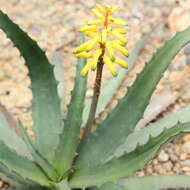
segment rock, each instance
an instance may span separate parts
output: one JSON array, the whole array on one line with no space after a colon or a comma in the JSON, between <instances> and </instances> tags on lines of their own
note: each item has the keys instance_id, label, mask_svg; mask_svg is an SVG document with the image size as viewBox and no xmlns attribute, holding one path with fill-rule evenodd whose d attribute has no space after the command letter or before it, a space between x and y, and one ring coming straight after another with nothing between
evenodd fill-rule
<instances>
[{"instance_id":1,"label":"rock","mask_svg":"<svg viewBox=\"0 0 190 190\"><path fill-rule=\"evenodd\" d=\"M171 153L170 156L170 160L174 162L177 162L179 160L177 155L173 153Z\"/></svg>"},{"instance_id":2,"label":"rock","mask_svg":"<svg viewBox=\"0 0 190 190\"><path fill-rule=\"evenodd\" d=\"M185 47L184 52L186 55L190 55L190 44L189 44ZM188 139L190 139L190 135L186 135L185 135L184 139L186 136L188 136Z\"/></svg>"},{"instance_id":3,"label":"rock","mask_svg":"<svg viewBox=\"0 0 190 190\"><path fill-rule=\"evenodd\" d=\"M186 142L182 147L182 149L185 153L190 154L190 142Z\"/></svg>"},{"instance_id":4,"label":"rock","mask_svg":"<svg viewBox=\"0 0 190 190\"><path fill-rule=\"evenodd\" d=\"M158 156L158 160L161 162L167 162L169 159L169 155L163 150L161 150Z\"/></svg>"},{"instance_id":5,"label":"rock","mask_svg":"<svg viewBox=\"0 0 190 190\"><path fill-rule=\"evenodd\" d=\"M190 25L190 17L189 10L184 10L180 8L175 8L171 13L168 19L168 23L169 27L171 30L171 31L175 32L180 30L184 30L186 28Z\"/></svg>"},{"instance_id":6,"label":"rock","mask_svg":"<svg viewBox=\"0 0 190 190\"><path fill-rule=\"evenodd\" d=\"M181 165L185 167L190 167L190 160L183 160L185 161L181 161Z\"/></svg>"},{"instance_id":7,"label":"rock","mask_svg":"<svg viewBox=\"0 0 190 190\"><path fill-rule=\"evenodd\" d=\"M180 160L186 160L187 159L187 155L188 154L184 153L180 155Z\"/></svg>"},{"instance_id":8,"label":"rock","mask_svg":"<svg viewBox=\"0 0 190 190\"><path fill-rule=\"evenodd\" d=\"M173 166L172 162L170 161L168 162L167 162L162 165L163 169L168 171L172 170Z\"/></svg>"},{"instance_id":9,"label":"rock","mask_svg":"<svg viewBox=\"0 0 190 190\"><path fill-rule=\"evenodd\" d=\"M190 172L190 167L184 167L181 169L185 172Z\"/></svg>"}]
</instances>

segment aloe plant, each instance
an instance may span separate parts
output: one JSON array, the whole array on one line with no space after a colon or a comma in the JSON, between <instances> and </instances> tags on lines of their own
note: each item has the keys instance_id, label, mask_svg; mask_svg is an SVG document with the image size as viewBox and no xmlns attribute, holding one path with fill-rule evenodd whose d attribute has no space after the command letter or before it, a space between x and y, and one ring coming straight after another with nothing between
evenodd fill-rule
<instances>
[{"instance_id":1,"label":"aloe plant","mask_svg":"<svg viewBox=\"0 0 190 190\"><path fill-rule=\"evenodd\" d=\"M92 132L91 128L95 118L104 110L107 104L111 101L112 97L122 83L143 48L145 43L149 38L150 34L146 35L141 41L137 43L126 62L120 61L118 63L126 69L124 70L119 70L117 77L111 79L100 89L102 70L105 62L110 70L115 77L117 72L113 66L114 61L118 61L118 58L114 58L113 52L110 48L115 47L127 55L126 51L116 42L106 45L106 32L110 33L107 28L100 34L102 42L112 59L110 63L109 58L104 59L104 54L97 51L93 60L92 69L97 68L97 72L98 80L96 78L93 99L89 101L85 104L85 95L87 88L87 79L85 76L89 70L87 58L90 54L89 52L78 52L84 45L84 35L81 35L80 45L76 53L79 58L77 64L76 75L69 105L66 113L62 113L61 108L61 104L64 98L59 96L58 89L62 89L64 83L60 75L56 77L57 72L61 69L59 63L52 65L46 56L44 51L40 49L37 43L5 14L0 10L0 27L18 50L25 61L25 64L28 68L31 81L31 89L33 94L32 109L32 116L34 123L33 128L35 136L34 142L27 133L23 125L20 121L16 122L4 107L0 105L0 177L10 184L10 189L31 189L35 190L46 189L53 190L78 189L87 188L101 190L111 189L138 190L143 186L145 190L154 190L163 188L190 187L190 177L186 176L164 176L134 177L135 172L144 167L146 163L155 157L164 144L179 135L190 132L189 106L154 123L139 131L134 131L136 125L142 117L154 90L174 57L186 44L190 42L190 28L176 34L173 38L169 40L154 54L152 58L145 66L142 72L138 74L134 83L129 87L125 96L119 100L117 105L114 109L110 111L108 117L97 125L97 129ZM115 11L118 7L108 8L97 5L98 10L93 9L93 13L97 16L101 18L100 12L108 11L110 13ZM125 24L121 19L111 19L111 23L121 25ZM80 138L80 133L81 127L84 127L84 135ZM94 28L88 26L82 31ZM125 41L119 34L120 42ZM112 35L118 37L116 30ZM93 31L90 35L98 35ZM97 20L92 24L101 22ZM124 30L117 30L122 33ZM129 65L127 70L127 61ZM100 83L97 87L97 81Z\"/></svg>"}]
</instances>

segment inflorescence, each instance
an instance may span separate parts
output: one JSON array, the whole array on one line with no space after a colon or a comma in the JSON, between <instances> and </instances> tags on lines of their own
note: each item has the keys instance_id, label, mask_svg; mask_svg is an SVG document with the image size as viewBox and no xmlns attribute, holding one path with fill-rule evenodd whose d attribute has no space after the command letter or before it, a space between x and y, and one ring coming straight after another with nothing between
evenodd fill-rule
<instances>
[{"instance_id":1,"label":"inflorescence","mask_svg":"<svg viewBox=\"0 0 190 190\"><path fill-rule=\"evenodd\" d=\"M113 76L117 76L117 71L114 64L118 64L120 66L124 68L128 68L128 63L122 59L116 56L114 50L117 50L125 56L128 57L129 54L127 49L125 48L127 41L123 34L126 34L126 30L122 28L114 27L117 26L125 26L128 24L122 19L115 18L111 16L114 12L118 10L118 6L112 7L104 7L98 4L97 3L96 8L92 10L93 14L98 18L90 22L87 25L80 29L80 32L83 32L86 36L91 38L76 48L74 52L78 58L88 58L87 63L81 72L81 76L86 76L90 69L95 70L101 57L102 59L102 64L106 65Z\"/></svg>"}]
</instances>

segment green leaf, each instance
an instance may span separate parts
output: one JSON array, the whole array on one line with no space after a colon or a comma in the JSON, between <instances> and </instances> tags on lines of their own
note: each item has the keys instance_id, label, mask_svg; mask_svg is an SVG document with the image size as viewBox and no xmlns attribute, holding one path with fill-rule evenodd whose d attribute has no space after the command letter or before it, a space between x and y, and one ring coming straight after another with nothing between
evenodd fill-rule
<instances>
[{"instance_id":1,"label":"green leaf","mask_svg":"<svg viewBox=\"0 0 190 190\"><path fill-rule=\"evenodd\" d=\"M142 186L143 188L143 190L156 190L172 188L186 188L190 187L190 176L178 175L169 175L171 176L165 175L158 175L160 176L155 176L137 177L133 177L119 180L117 183L108 183L104 184L99 188L90 188L93 190L142 190Z\"/></svg>"},{"instance_id":2,"label":"green leaf","mask_svg":"<svg viewBox=\"0 0 190 190\"><path fill-rule=\"evenodd\" d=\"M38 166L33 162L19 155L14 151L10 149L1 141L0 142L0 163L7 167L8 168L10 172L17 173L22 177L33 181L43 186L49 186L49 180L40 168L39 166Z\"/></svg>"},{"instance_id":3,"label":"green leaf","mask_svg":"<svg viewBox=\"0 0 190 190\"><path fill-rule=\"evenodd\" d=\"M154 136L154 137L158 135L166 128L170 128L178 123L178 122L183 123L190 122L190 116L189 118L190 109L190 105L183 108L161 119L154 123L150 124L146 127L140 130L130 134L127 138L124 144L119 147L116 150L113 155L110 156L107 160L107 161L112 159L114 157L119 157L125 152L129 153L130 152L134 150L138 144L142 144L140 145L146 144L149 138L149 136Z\"/></svg>"},{"instance_id":4,"label":"green leaf","mask_svg":"<svg viewBox=\"0 0 190 190\"><path fill-rule=\"evenodd\" d=\"M125 188L121 185L118 183L120 182L116 183L106 183L101 186L102 187L97 188L96 187L94 188L90 188L93 190L126 190L126 188Z\"/></svg>"},{"instance_id":5,"label":"green leaf","mask_svg":"<svg viewBox=\"0 0 190 190\"><path fill-rule=\"evenodd\" d=\"M136 177L124 179L119 181L119 185L123 187L123 189L128 190L142 190L142 186L143 188L143 190L157 190L171 188L189 188L190 186L190 176L177 175L173 175L169 176L170 175L164 176L165 175L161 175L159 176L154 176L140 177ZM101 188L101 190L105 190L107 189Z\"/></svg>"},{"instance_id":6,"label":"green leaf","mask_svg":"<svg viewBox=\"0 0 190 190\"><path fill-rule=\"evenodd\" d=\"M87 138L86 143L81 149L80 155L76 163L76 167L80 168L88 166L92 167L105 162L106 159L121 145L125 142L127 136L132 133L137 123L142 117L145 109L156 86L163 75L164 71L168 68L169 64L174 56L177 54L180 49L190 41L190 28L178 33L161 48L157 52L149 63L147 63L144 69L137 77L133 85L128 90L127 94L122 99L118 101L118 105L111 111L109 115L98 127L96 131L90 134Z\"/></svg>"},{"instance_id":7,"label":"green leaf","mask_svg":"<svg viewBox=\"0 0 190 190\"><path fill-rule=\"evenodd\" d=\"M56 189L57 190L71 190L70 186L69 185L67 180L62 180L60 183L56 184L55 183Z\"/></svg>"},{"instance_id":8,"label":"green leaf","mask_svg":"<svg viewBox=\"0 0 190 190\"><path fill-rule=\"evenodd\" d=\"M2 164L0 164L0 176L1 180L2 180L9 183L9 185L14 186L20 187L21 186L33 186L35 183L26 179L25 179L12 171L10 171L7 167Z\"/></svg>"},{"instance_id":9,"label":"green leaf","mask_svg":"<svg viewBox=\"0 0 190 190\"><path fill-rule=\"evenodd\" d=\"M61 120L62 119L60 107L60 101L58 97L57 88L57 83L53 75L53 66L49 64L44 52L40 49L36 42L29 37L25 32L20 29L18 25L14 24L4 13L0 11L0 28L6 33L7 37L11 39L15 46L19 49L20 53L24 58L27 66L29 70L29 75L31 79L32 83L31 87L33 94L32 111L32 115L34 123L34 129L36 142L36 146L42 154L45 157L52 162L54 150L58 146L59 135L62 129L62 125Z\"/></svg>"},{"instance_id":10,"label":"green leaf","mask_svg":"<svg viewBox=\"0 0 190 190\"><path fill-rule=\"evenodd\" d=\"M13 149L19 154L26 157L31 160L32 160L32 157L25 144L23 140L17 135L13 129L15 129L16 125L14 120L10 114L6 109L5 107L0 104L0 140L2 140L8 147Z\"/></svg>"},{"instance_id":11,"label":"green leaf","mask_svg":"<svg viewBox=\"0 0 190 190\"><path fill-rule=\"evenodd\" d=\"M137 58L143 49L146 42L150 37L153 31L151 31L142 38L135 46L129 57L126 61L128 62L129 66L127 70L121 68L117 77L113 77L108 80L103 86L101 90L100 96L98 102L96 113L96 117L104 110L107 105L111 100L119 87L120 87L124 80L127 76L128 72L132 69ZM87 121L88 117L92 100L88 100L85 106L83 113L83 124L84 126Z\"/></svg>"},{"instance_id":12,"label":"green leaf","mask_svg":"<svg viewBox=\"0 0 190 190\"><path fill-rule=\"evenodd\" d=\"M43 169L51 180L56 181L58 181L59 177L58 173L57 172L48 161L44 158L43 157L36 149L27 133L23 126L21 122L19 122L19 130L22 135L25 142L34 159Z\"/></svg>"},{"instance_id":13,"label":"green leaf","mask_svg":"<svg viewBox=\"0 0 190 190\"><path fill-rule=\"evenodd\" d=\"M56 150L54 162L54 165L61 175L62 175L70 169L72 165L73 159L76 154L77 143L78 143L80 136L80 130L82 119L82 113L84 106L84 102L86 90L87 81L87 77L84 78L80 76L80 73L82 69L85 65L86 63L86 59L79 59L77 64L77 68L75 82L74 88L72 92L71 102L70 103L68 107L68 113L64 123L64 128L63 132L60 137L60 141L59 145ZM81 37L81 43L85 42L84 41L84 36Z\"/></svg>"},{"instance_id":14,"label":"green leaf","mask_svg":"<svg viewBox=\"0 0 190 190\"><path fill-rule=\"evenodd\" d=\"M50 190L44 187L38 186L32 186L26 187L28 186L24 186L22 187L18 187L14 188L16 187L11 188L11 187L7 189L8 188L5 189L1 189L4 190Z\"/></svg>"},{"instance_id":15,"label":"green leaf","mask_svg":"<svg viewBox=\"0 0 190 190\"><path fill-rule=\"evenodd\" d=\"M128 177L132 176L137 170L143 168L147 162L153 158L157 153L163 144L164 144L170 140L177 135L187 132L190 132L190 123L185 123L183 124L178 124L168 129L166 128L161 134L156 136L157 137L151 136L150 135L149 140L146 144L142 145L138 145L135 150L129 153L124 154L124 155L117 159L114 159L106 163L93 168L89 168L79 169L74 172L73 176L71 176L70 183L71 187L76 188L80 188L94 186L101 185L107 182L113 182L121 178Z\"/></svg>"},{"instance_id":16,"label":"green leaf","mask_svg":"<svg viewBox=\"0 0 190 190\"><path fill-rule=\"evenodd\" d=\"M54 52L52 56L50 61L51 63L54 67L54 74L55 78L58 82L57 88L58 90L58 94L60 98L61 102L61 109L63 117L65 116L64 110L65 94L65 90L64 85L65 87L64 74L63 61L65 61L61 58L63 57L60 51L58 51L58 50Z\"/></svg>"}]
</instances>

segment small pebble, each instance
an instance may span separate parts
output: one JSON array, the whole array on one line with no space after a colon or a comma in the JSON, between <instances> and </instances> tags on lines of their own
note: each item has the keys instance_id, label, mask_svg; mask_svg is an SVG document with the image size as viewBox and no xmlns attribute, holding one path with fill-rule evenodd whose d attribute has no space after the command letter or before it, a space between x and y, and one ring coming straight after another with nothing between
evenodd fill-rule
<instances>
[{"instance_id":1,"label":"small pebble","mask_svg":"<svg viewBox=\"0 0 190 190\"><path fill-rule=\"evenodd\" d=\"M184 52L186 55L190 55L190 44L189 44L185 47ZM189 134L189 136L190 136L190 135Z\"/></svg>"},{"instance_id":2,"label":"small pebble","mask_svg":"<svg viewBox=\"0 0 190 190\"><path fill-rule=\"evenodd\" d=\"M190 142L186 142L182 147L182 149L185 153L190 154Z\"/></svg>"},{"instance_id":3,"label":"small pebble","mask_svg":"<svg viewBox=\"0 0 190 190\"><path fill-rule=\"evenodd\" d=\"M186 160L187 159L187 155L188 154L184 153L180 155L180 160Z\"/></svg>"},{"instance_id":4,"label":"small pebble","mask_svg":"<svg viewBox=\"0 0 190 190\"><path fill-rule=\"evenodd\" d=\"M161 162L167 162L169 159L169 155L163 150L161 150L158 156L158 160Z\"/></svg>"},{"instance_id":5,"label":"small pebble","mask_svg":"<svg viewBox=\"0 0 190 190\"><path fill-rule=\"evenodd\" d=\"M181 161L181 165L183 166L190 167L190 160L183 160L185 161Z\"/></svg>"},{"instance_id":6,"label":"small pebble","mask_svg":"<svg viewBox=\"0 0 190 190\"><path fill-rule=\"evenodd\" d=\"M173 165L171 161L165 163L164 162L162 166L163 168L164 169L168 171L172 170Z\"/></svg>"},{"instance_id":7,"label":"small pebble","mask_svg":"<svg viewBox=\"0 0 190 190\"><path fill-rule=\"evenodd\" d=\"M190 172L190 167L184 167L181 169L185 172Z\"/></svg>"}]
</instances>

